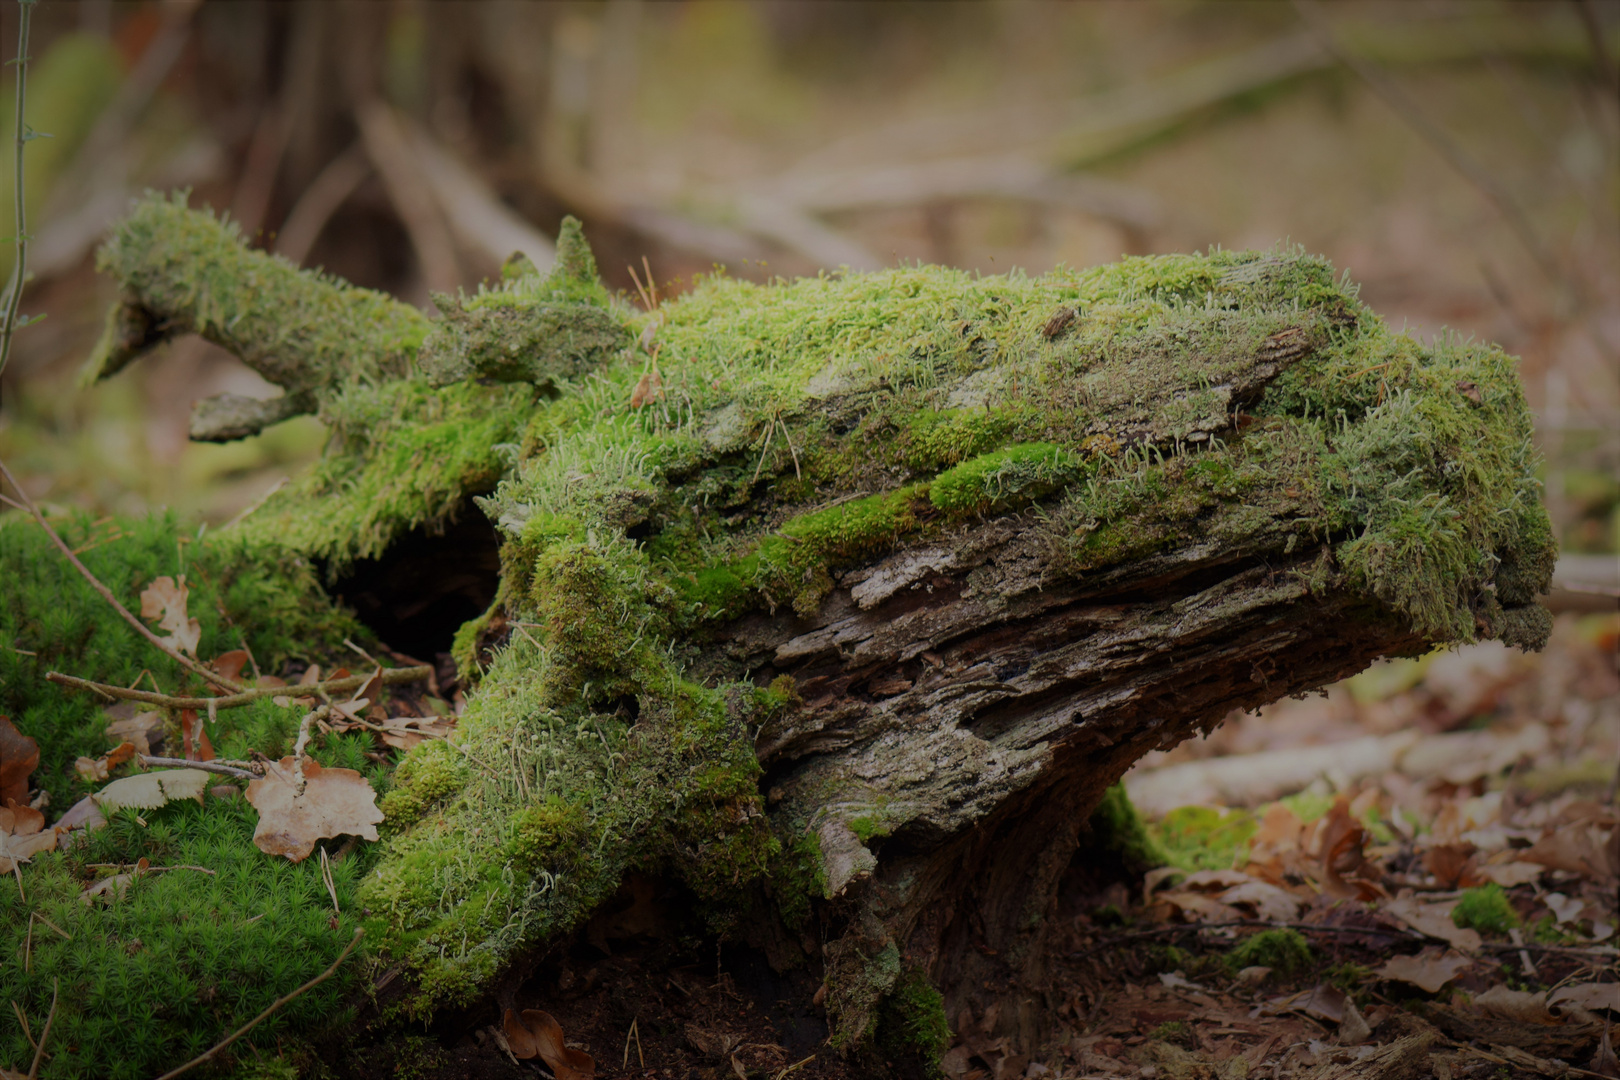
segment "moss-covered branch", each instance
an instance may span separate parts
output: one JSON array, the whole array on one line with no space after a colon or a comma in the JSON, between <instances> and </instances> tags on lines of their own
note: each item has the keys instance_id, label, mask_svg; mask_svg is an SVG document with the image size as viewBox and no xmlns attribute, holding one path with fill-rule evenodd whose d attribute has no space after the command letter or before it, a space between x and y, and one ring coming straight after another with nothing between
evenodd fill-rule
<instances>
[{"instance_id":1,"label":"moss-covered branch","mask_svg":"<svg viewBox=\"0 0 1620 1080\"><path fill-rule=\"evenodd\" d=\"M428 329L428 319L415 309L386 296L297 268L282 258L249 249L236 227L207 213L187 210L183 193L171 199L152 195L142 200L98 252L97 268L117 278L124 296L109 312L107 327L81 375L87 384L110 376L157 345L184 333L195 333L228 350L287 393L286 406L266 406L255 414L237 404L216 403L194 421L194 437L216 439L239 437L286 416L312 411L326 392L352 379L375 381L406 375Z\"/></svg>"}]
</instances>

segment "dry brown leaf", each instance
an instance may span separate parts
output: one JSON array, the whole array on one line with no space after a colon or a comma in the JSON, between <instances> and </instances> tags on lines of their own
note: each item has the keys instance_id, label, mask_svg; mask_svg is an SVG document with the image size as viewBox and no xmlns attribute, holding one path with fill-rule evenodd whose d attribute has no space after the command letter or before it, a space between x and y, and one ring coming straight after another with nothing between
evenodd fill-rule
<instances>
[{"instance_id":1,"label":"dry brown leaf","mask_svg":"<svg viewBox=\"0 0 1620 1080\"><path fill-rule=\"evenodd\" d=\"M1551 992L1546 999L1549 1007L1567 1004L1576 1005L1591 1010L1607 1009L1620 1015L1620 983L1589 983L1561 987Z\"/></svg>"},{"instance_id":2,"label":"dry brown leaf","mask_svg":"<svg viewBox=\"0 0 1620 1080\"><path fill-rule=\"evenodd\" d=\"M1475 862L1473 844L1436 844L1425 851L1423 857L1424 867L1447 889L1467 888L1480 884L1482 880Z\"/></svg>"},{"instance_id":3,"label":"dry brown leaf","mask_svg":"<svg viewBox=\"0 0 1620 1080\"><path fill-rule=\"evenodd\" d=\"M18 863L26 863L39 851L55 850L57 839L56 830L43 830L44 816L39 810L14 803L0 808L0 874L12 873Z\"/></svg>"},{"instance_id":4,"label":"dry brown leaf","mask_svg":"<svg viewBox=\"0 0 1620 1080\"><path fill-rule=\"evenodd\" d=\"M1471 959L1450 949L1443 951L1436 947L1428 947L1415 956L1395 956L1373 972L1382 978L1404 982L1430 993L1437 993L1445 984L1472 965Z\"/></svg>"},{"instance_id":5,"label":"dry brown leaf","mask_svg":"<svg viewBox=\"0 0 1620 1080\"><path fill-rule=\"evenodd\" d=\"M108 778L110 770L131 759L136 752L135 744L126 741L96 759L81 756L76 759L74 768L77 774L88 782L97 782Z\"/></svg>"},{"instance_id":6,"label":"dry brown leaf","mask_svg":"<svg viewBox=\"0 0 1620 1080\"><path fill-rule=\"evenodd\" d=\"M1537 881L1545 870L1541 865L1520 861L1511 861L1502 863L1486 865L1478 868L1478 875L1485 881L1494 883L1504 888L1509 888Z\"/></svg>"},{"instance_id":7,"label":"dry brown leaf","mask_svg":"<svg viewBox=\"0 0 1620 1080\"><path fill-rule=\"evenodd\" d=\"M1197 871L1187 876L1177 886L1182 889L1193 889L1216 892L1256 880L1244 872L1230 869Z\"/></svg>"},{"instance_id":8,"label":"dry brown leaf","mask_svg":"<svg viewBox=\"0 0 1620 1080\"><path fill-rule=\"evenodd\" d=\"M1520 858L1527 862L1536 863L1552 869L1572 872L1596 879L1605 879L1620 873L1620 857L1613 851L1620 836L1616 830L1590 820L1577 820L1568 822L1548 831L1529 849L1520 853Z\"/></svg>"},{"instance_id":9,"label":"dry brown leaf","mask_svg":"<svg viewBox=\"0 0 1620 1080\"><path fill-rule=\"evenodd\" d=\"M34 739L21 734L7 717L0 716L0 806L6 806L11 800L19 804L28 802L29 777L37 766L39 757L38 745Z\"/></svg>"},{"instance_id":10,"label":"dry brown leaf","mask_svg":"<svg viewBox=\"0 0 1620 1080\"><path fill-rule=\"evenodd\" d=\"M1284 1012L1299 1012L1335 1023L1341 1022L1344 1018L1344 1010L1348 997L1343 991L1329 984L1320 984L1310 989L1271 999L1261 1006L1261 1012L1273 1015Z\"/></svg>"},{"instance_id":11,"label":"dry brown leaf","mask_svg":"<svg viewBox=\"0 0 1620 1080\"><path fill-rule=\"evenodd\" d=\"M1382 910L1411 928L1430 937L1445 941L1460 951L1471 954L1477 953L1483 942L1478 932L1470 928L1460 928L1452 921L1451 913L1456 904L1456 900L1425 904L1411 897L1401 897L1384 903Z\"/></svg>"},{"instance_id":12,"label":"dry brown leaf","mask_svg":"<svg viewBox=\"0 0 1620 1080\"><path fill-rule=\"evenodd\" d=\"M648 403L662 398L664 384L660 374L654 370L642 375L633 391L630 402L630 408L638 410Z\"/></svg>"},{"instance_id":13,"label":"dry brown leaf","mask_svg":"<svg viewBox=\"0 0 1620 1080\"><path fill-rule=\"evenodd\" d=\"M1473 999L1475 1005L1494 1015L1522 1023L1545 1024L1558 1023L1557 1019L1547 1011L1547 992L1529 992L1513 990L1504 985L1496 985Z\"/></svg>"},{"instance_id":14,"label":"dry brown leaf","mask_svg":"<svg viewBox=\"0 0 1620 1080\"><path fill-rule=\"evenodd\" d=\"M114 900L122 899L129 885L146 870L149 864L147 858L143 857L137 862L134 871L116 874L99 880L86 889L81 895L81 901L87 905L92 905L96 898L103 897Z\"/></svg>"},{"instance_id":15,"label":"dry brown leaf","mask_svg":"<svg viewBox=\"0 0 1620 1080\"><path fill-rule=\"evenodd\" d=\"M152 742L162 737L163 715L159 710L139 713L127 718L115 720L107 726L108 738L116 743L130 742L137 752L146 756L152 753Z\"/></svg>"},{"instance_id":16,"label":"dry brown leaf","mask_svg":"<svg viewBox=\"0 0 1620 1080\"><path fill-rule=\"evenodd\" d=\"M183 741L183 751L185 760L206 761L212 760L215 755L204 724L200 721L197 710L183 708L180 712L180 723Z\"/></svg>"},{"instance_id":17,"label":"dry brown leaf","mask_svg":"<svg viewBox=\"0 0 1620 1080\"><path fill-rule=\"evenodd\" d=\"M261 851L297 862L309 856L317 840L347 834L370 840L378 839L376 825L383 820L374 789L357 770L323 768L316 761L306 758L303 769L304 783L300 792L295 758L287 756L265 776L248 783L246 799L261 815L253 839Z\"/></svg>"},{"instance_id":18,"label":"dry brown leaf","mask_svg":"<svg viewBox=\"0 0 1620 1080\"><path fill-rule=\"evenodd\" d=\"M54 831L61 833L76 829L93 830L106 824L107 820L94 796L87 795L74 804L54 825Z\"/></svg>"},{"instance_id":19,"label":"dry brown leaf","mask_svg":"<svg viewBox=\"0 0 1620 1080\"><path fill-rule=\"evenodd\" d=\"M238 649L226 652L215 658L210 665L215 671L228 680L237 681L249 659L246 650Z\"/></svg>"},{"instance_id":20,"label":"dry brown leaf","mask_svg":"<svg viewBox=\"0 0 1620 1080\"><path fill-rule=\"evenodd\" d=\"M1302 859L1300 848L1304 827L1295 813L1284 804L1274 803L1267 809L1251 842L1249 861L1245 872L1279 886L1283 885L1288 874L1299 870Z\"/></svg>"},{"instance_id":21,"label":"dry brown leaf","mask_svg":"<svg viewBox=\"0 0 1620 1080\"><path fill-rule=\"evenodd\" d=\"M1370 889L1369 883L1346 880L1359 872L1366 861L1363 849L1368 833L1350 813L1348 797L1341 795L1334 802L1327 815L1317 821L1311 837L1310 849L1318 860L1325 893L1341 899L1357 899L1366 901L1376 899L1379 893Z\"/></svg>"},{"instance_id":22,"label":"dry brown leaf","mask_svg":"<svg viewBox=\"0 0 1620 1080\"><path fill-rule=\"evenodd\" d=\"M187 616L188 588L183 574L177 580L167 576L159 577L141 593L141 617L150 621L156 621L158 629L167 631L169 635L161 640L171 648L194 657L200 638L200 622Z\"/></svg>"},{"instance_id":23,"label":"dry brown leaf","mask_svg":"<svg viewBox=\"0 0 1620 1080\"><path fill-rule=\"evenodd\" d=\"M1162 893L1156 898L1160 903L1170 905L1196 921L1215 922L1235 921L1242 918L1241 912L1203 893L1178 889Z\"/></svg>"},{"instance_id":24,"label":"dry brown leaf","mask_svg":"<svg viewBox=\"0 0 1620 1080\"><path fill-rule=\"evenodd\" d=\"M1286 891L1274 885L1256 880L1250 880L1227 890L1219 895L1221 902L1228 905L1247 905L1254 908L1256 918L1261 920L1286 922L1294 920L1299 914L1300 901Z\"/></svg>"},{"instance_id":25,"label":"dry brown leaf","mask_svg":"<svg viewBox=\"0 0 1620 1080\"><path fill-rule=\"evenodd\" d=\"M583 1051L567 1047L560 1024L547 1011L523 1009L521 1017L509 1008L504 1014L503 1031L513 1055L520 1059L540 1058L552 1072L557 1080L593 1080L595 1073L595 1060Z\"/></svg>"}]
</instances>

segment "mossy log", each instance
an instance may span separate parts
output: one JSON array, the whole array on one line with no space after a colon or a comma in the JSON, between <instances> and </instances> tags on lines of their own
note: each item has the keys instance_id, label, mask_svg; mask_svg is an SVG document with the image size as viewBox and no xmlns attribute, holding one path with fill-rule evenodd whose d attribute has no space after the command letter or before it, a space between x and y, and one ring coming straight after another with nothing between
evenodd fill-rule
<instances>
[{"instance_id":1,"label":"mossy log","mask_svg":"<svg viewBox=\"0 0 1620 1080\"><path fill-rule=\"evenodd\" d=\"M577 225L564 226L557 269L439 301L439 319L247 249L226 224L155 197L122 225L101 258L124 290L89 374L101 378L175 332L202 332L287 389L289 406L210 406L202 437L238 435L290 411L316 411L335 436L319 466L206 543L224 559L320 566L330 582L482 512L500 543L495 603L456 633L455 659L475 688L453 739L414 750L395 774L382 858L363 888L385 1003L420 1013L480 1001L518 964L576 932L634 870L678 882L711 931L764 949L773 963L824 969L834 1041L850 1047L869 1039L884 1002L931 982L952 1018L1004 996L999 1033L1030 1043L1044 1032L1045 919L1089 813L1134 760L1212 727L1228 712L1317 688L1385 657L1489 637L1537 649L1550 628L1540 605L1555 558L1514 359L1493 346L1392 334L1324 260L1293 250L1136 258L1085 270L991 277L920 265L757 286L715 275L649 313L605 293Z\"/></svg>"}]
</instances>

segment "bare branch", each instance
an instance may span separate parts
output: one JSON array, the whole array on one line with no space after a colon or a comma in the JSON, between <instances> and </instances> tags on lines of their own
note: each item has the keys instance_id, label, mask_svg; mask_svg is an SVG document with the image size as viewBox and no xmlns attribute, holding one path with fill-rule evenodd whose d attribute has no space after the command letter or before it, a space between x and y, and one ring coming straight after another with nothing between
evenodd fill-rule
<instances>
[{"instance_id":1,"label":"bare branch","mask_svg":"<svg viewBox=\"0 0 1620 1080\"><path fill-rule=\"evenodd\" d=\"M47 680L67 687L95 692L112 698L136 701L170 709L224 709L242 706L267 697L284 696L298 697L356 690L376 675L353 675L331 679L306 686L289 686L242 689L237 693L220 697L179 697L105 684L53 671L46 674ZM423 666L385 670L381 674L385 686L413 682L430 677L431 669Z\"/></svg>"}]
</instances>

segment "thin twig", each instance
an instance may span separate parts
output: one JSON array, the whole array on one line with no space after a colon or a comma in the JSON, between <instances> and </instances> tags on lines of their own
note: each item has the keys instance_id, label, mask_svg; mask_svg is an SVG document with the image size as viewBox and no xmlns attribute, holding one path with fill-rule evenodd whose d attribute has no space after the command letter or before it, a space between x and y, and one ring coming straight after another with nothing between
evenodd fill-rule
<instances>
[{"instance_id":1,"label":"thin twig","mask_svg":"<svg viewBox=\"0 0 1620 1080\"><path fill-rule=\"evenodd\" d=\"M306 748L311 737L311 730L314 723L323 720L332 715L333 709L328 705L322 705L312 710L304 716L300 723L299 734L294 748L295 770L297 781L297 793L302 796L307 782L304 773L306 757Z\"/></svg>"},{"instance_id":2,"label":"thin twig","mask_svg":"<svg viewBox=\"0 0 1620 1080\"><path fill-rule=\"evenodd\" d=\"M1500 212L1539 268L1556 285L1567 284L1557 262L1542 243L1525 211L1504 185L1426 114L1412 97L1380 67L1343 46L1314 0L1294 0L1294 7L1327 51L1348 67L1455 170L1486 197Z\"/></svg>"},{"instance_id":3,"label":"thin twig","mask_svg":"<svg viewBox=\"0 0 1620 1080\"><path fill-rule=\"evenodd\" d=\"M31 1049L36 1048L37 1045L32 1036L30 1027L27 1021L26 1015L16 1001L12 1000L11 1005L19 1021L20 1026Z\"/></svg>"},{"instance_id":4,"label":"thin twig","mask_svg":"<svg viewBox=\"0 0 1620 1080\"><path fill-rule=\"evenodd\" d=\"M369 682L376 674L351 675L305 686L270 687L247 689L223 697L178 697L104 684L57 672L48 672L45 677L48 681L73 688L101 693L111 697L137 701L173 709L225 709L242 706L261 699L278 696L301 697L326 693L352 691ZM431 668L425 666L382 670L383 685L390 685L413 682L427 678L431 673Z\"/></svg>"},{"instance_id":5,"label":"thin twig","mask_svg":"<svg viewBox=\"0 0 1620 1080\"><path fill-rule=\"evenodd\" d=\"M53 1022L56 1009L59 989L59 980L53 977L53 997L51 1006L39 1040L35 1048L35 1054L29 1071L27 1075L27 1080L36 1080L41 1064Z\"/></svg>"},{"instance_id":6,"label":"thin twig","mask_svg":"<svg viewBox=\"0 0 1620 1080\"><path fill-rule=\"evenodd\" d=\"M3 462L0 459L0 473L21 498L25 508L34 518L74 567L117 612L128 623L153 645L182 665L207 681L229 692L236 693L243 691L243 687L187 657L161 639L124 607L84 564L49 523Z\"/></svg>"},{"instance_id":7,"label":"thin twig","mask_svg":"<svg viewBox=\"0 0 1620 1080\"><path fill-rule=\"evenodd\" d=\"M213 761L199 761L167 757L159 757L137 754L137 759L143 766L191 768L237 779L254 780L263 774Z\"/></svg>"},{"instance_id":8,"label":"thin twig","mask_svg":"<svg viewBox=\"0 0 1620 1080\"><path fill-rule=\"evenodd\" d=\"M26 283L27 227L25 201L24 150L30 136L25 123L25 99L30 23L34 0L19 0L19 17L14 126L14 184L15 250L11 281L6 298L3 321L0 325L0 373L7 366L17 322L21 296Z\"/></svg>"},{"instance_id":9,"label":"thin twig","mask_svg":"<svg viewBox=\"0 0 1620 1080\"><path fill-rule=\"evenodd\" d=\"M279 998L251 1021L211 1048L192 1060L160 1076L156 1080L170 1080L211 1059L272 1014L278 1009L332 976L338 968L363 937L364 929L356 928L353 938L343 951L325 971L311 979L292 992Z\"/></svg>"},{"instance_id":10,"label":"thin twig","mask_svg":"<svg viewBox=\"0 0 1620 1080\"><path fill-rule=\"evenodd\" d=\"M1301 931L1347 935L1392 937L1413 940L1428 940L1428 936L1411 931L1381 928L1336 927L1311 924L1254 920L1233 920L1229 921L1180 924L1116 935L1090 948L1069 954L1067 959L1076 960L1130 941L1180 933L1194 933L1209 929L1230 928L1290 929Z\"/></svg>"},{"instance_id":11,"label":"thin twig","mask_svg":"<svg viewBox=\"0 0 1620 1080\"><path fill-rule=\"evenodd\" d=\"M1178 924L1116 935L1090 948L1068 954L1068 960L1077 960L1133 940L1225 928L1292 929L1297 931L1354 936L1378 936L1400 938L1414 941L1445 940L1413 930L1400 930L1389 928L1331 926L1293 922L1274 922L1258 920L1230 920L1226 921ZM1521 949L1545 953L1584 956L1613 956L1618 951L1610 947L1581 948L1575 947L1483 943L1479 948L1492 952L1513 952Z\"/></svg>"}]
</instances>

